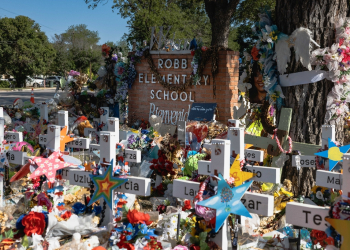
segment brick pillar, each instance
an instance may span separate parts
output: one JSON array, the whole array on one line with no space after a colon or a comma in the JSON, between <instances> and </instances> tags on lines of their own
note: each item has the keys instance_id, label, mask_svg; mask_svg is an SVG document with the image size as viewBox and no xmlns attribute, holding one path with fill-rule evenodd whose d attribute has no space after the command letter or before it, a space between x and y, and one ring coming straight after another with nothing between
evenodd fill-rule
<instances>
[{"instance_id":1,"label":"brick pillar","mask_svg":"<svg viewBox=\"0 0 350 250\"><path fill-rule=\"evenodd\" d=\"M200 82L201 85L190 86L184 94L180 92L176 93L163 88L162 84L156 83L152 83L152 75L147 62L143 57L140 64L136 64L137 77L132 87L129 91L129 117L133 116L138 119L142 118L148 120L152 102L158 110L163 110L169 113L169 119L165 119L165 123L171 122L171 114L173 114L173 123L175 119L176 112L180 112L187 113L190 105L194 102L201 103L217 103L218 113L217 120L226 124L228 119L233 118L233 106L237 105L238 99L239 58L239 52L227 51L220 51L219 55L218 72L215 78L216 84L216 98L213 97L213 80L211 72L211 60L207 63L203 72L204 76L208 75L208 81L206 86L203 77ZM189 54L184 55L167 53L168 54L152 55L154 63L161 75L165 75L165 80L168 81L168 74L170 74L170 81L174 83L175 76L180 76L180 85L183 81L183 75L186 75L186 80L191 75L192 71L191 62L193 57ZM187 64L186 70L181 68L181 60L186 58ZM172 61L173 66L167 70L164 64L167 59L169 59L168 64ZM174 59L179 59L180 63L180 67L177 69L174 68ZM163 60L163 68L158 68L158 58ZM178 97L177 100L172 100L171 96L175 99L177 93ZM187 97L185 101L180 100L180 94L183 100ZM140 73L142 77L140 81Z\"/></svg>"}]
</instances>

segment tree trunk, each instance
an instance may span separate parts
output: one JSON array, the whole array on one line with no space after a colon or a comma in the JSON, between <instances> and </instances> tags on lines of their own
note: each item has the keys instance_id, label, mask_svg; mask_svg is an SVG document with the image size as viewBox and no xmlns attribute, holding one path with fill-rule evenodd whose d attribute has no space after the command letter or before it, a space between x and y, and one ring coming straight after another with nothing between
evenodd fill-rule
<instances>
[{"instance_id":1,"label":"tree trunk","mask_svg":"<svg viewBox=\"0 0 350 250\"><path fill-rule=\"evenodd\" d=\"M211 23L212 37L211 46L222 46L226 48L228 47L228 41L229 33L230 29L231 19L238 4L240 0L205 0L205 9Z\"/></svg>"},{"instance_id":2,"label":"tree trunk","mask_svg":"<svg viewBox=\"0 0 350 250\"><path fill-rule=\"evenodd\" d=\"M16 75L13 75L16 80L15 85L17 86L15 87L22 88L26 88L26 75L20 74Z\"/></svg>"},{"instance_id":3,"label":"tree trunk","mask_svg":"<svg viewBox=\"0 0 350 250\"><path fill-rule=\"evenodd\" d=\"M313 34L313 38L322 48L331 46L334 42L335 35L334 22L342 17L345 18L348 10L347 0L277 0L276 5L276 24L279 30L284 33L290 35L296 28L303 27L310 29ZM321 128L324 123L326 108L327 96L334 84L330 81L324 80L316 83L283 88L283 92L285 96L285 103L287 107L293 108L293 116L290 131L290 135L293 141L302 142L321 145ZM294 193L308 196L315 181L316 170L311 168L302 168L300 172L300 183L298 188L298 174L296 168L291 166L291 161L287 161L282 174L282 180L289 179L293 182ZM308 70L302 66L300 62L295 61L294 53L292 53L291 63L289 64L288 73ZM341 144L344 136L343 129L343 124L336 124L336 138Z\"/></svg>"}]
</instances>

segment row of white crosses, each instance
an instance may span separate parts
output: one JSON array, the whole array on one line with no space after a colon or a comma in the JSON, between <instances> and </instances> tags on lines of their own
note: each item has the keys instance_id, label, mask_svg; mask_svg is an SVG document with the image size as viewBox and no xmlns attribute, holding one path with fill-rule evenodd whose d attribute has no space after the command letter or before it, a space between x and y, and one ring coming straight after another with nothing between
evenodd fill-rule
<instances>
[{"instance_id":1,"label":"row of white crosses","mask_svg":"<svg viewBox=\"0 0 350 250\"><path fill-rule=\"evenodd\" d=\"M22 142L23 140L23 136L22 132L11 132L9 131L5 133L5 120L3 114L3 109L4 108L0 107L0 140L1 144L4 140L11 142ZM26 152L16 151L11 151L11 147L9 151L5 150L1 153L8 153L8 162L11 163L20 165L24 165L26 160L28 160L28 158ZM4 206L4 198L3 194L4 180L4 176L0 175L0 207ZM5 173L5 164L2 164L2 168L4 169L4 175Z\"/></svg>"},{"instance_id":2,"label":"row of white crosses","mask_svg":"<svg viewBox=\"0 0 350 250\"><path fill-rule=\"evenodd\" d=\"M304 204L293 202L286 205L286 221L291 224L302 227L324 231L331 225L324 219L330 215L329 214L330 207L320 207L320 206ZM345 196L350 196L350 154L343 154L343 174L336 172L321 170L316 170L316 185L329 188L333 188L338 190L342 190ZM324 125L322 128L322 149L325 150L325 146L328 144L328 138L335 142L335 125ZM300 156L300 167L316 167L314 154L309 156ZM295 158L292 165L296 164Z\"/></svg>"},{"instance_id":3,"label":"row of white crosses","mask_svg":"<svg viewBox=\"0 0 350 250\"><path fill-rule=\"evenodd\" d=\"M314 205L301 204L299 203L293 202L287 204L286 209L286 222L295 225L302 227L314 229L324 231L329 227L329 223L324 219L329 216L330 207L322 207ZM342 190L345 196L350 196L350 154L343 154L343 174L337 173L333 173L337 175L331 177L335 179L336 177L341 184L337 189ZM324 170L320 172L325 172Z\"/></svg>"},{"instance_id":4,"label":"row of white crosses","mask_svg":"<svg viewBox=\"0 0 350 250\"><path fill-rule=\"evenodd\" d=\"M230 178L230 157L233 152L240 155L241 160L244 156L244 128L239 128L239 120L229 120L229 123L234 127L229 127L228 140L217 139L213 139L211 145L204 145L204 147L211 147L212 157L211 161L198 160L198 174L212 176L221 173L225 180ZM249 212L264 216L272 216L274 208L274 197L270 195L246 192L241 200ZM197 194L200 184L201 183L182 180L174 180L173 192L173 196L179 198L193 200ZM279 169L277 168L262 167L258 166L247 166L248 170L258 174L251 180L274 183L280 183L280 178ZM227 222L225 222L222 228L214 239L214 242L218 244L223 249L227 249L228 245L227 236ZM247 151L251 153L257 153L257 159L250 159L252 160L261 161L261 152ZM216 181L211 178L210 181L212 185L217 185ZM216 152L220 152L220 154L216 154Z\"/></svg>"},{"instance_id":5,"label":"row of white crosses","mask_svg":"<svg viewBox=\"0 0 350 250\"><path fill-rule=\"evenodd\" d=\"M202 175L216 175L220 172L226 180L228 179L230 170L230 155L240 155L240 160L246 159L250 161L262 162L264 158L264 152L260 150L245 149L245 143L250 144L258 148L269 149L269 151L277 151L277 145L275 140L268 138L249 135L244 135L244 129L239 126L239 120L229 120L228 136L226 140L212 140L212 145L204 145L204 147L211 147L212 157L212 161L198 161L198 173ZM274 196L247 192L242 198L242 202L249 212L264 216L272 216L274 208ZM256 166L246 166L247 170L257 174L252 180L263 182L276 183L280 183L280 169L276 164L277 157L273 158L272 167ZM174 180L173 196L185 199L193 200L199 189L199 183L181 180ZM285 135L289 135L290 121L291 121L292 109L283 108L281 114L280 123L278 127ZM293 142L293 149L314 158L313 154L317 152L320 146L309 144ZM221 230L214 240L221 248L226 249L227 245L227 238L226 236L227 226L226 222ZM332 133L332 128L328 126L322 126L322 145L326 144L328 136L334 140ZM281 145L284 145L287 140L285 136L280 137ZM221 150L220 156L216 158L215 150ZM211 185L216 182L211 179Z\"/></svg>"},{"instance_id":6,"label":"row of white crosses","mask_svg":"<svg viewBox=\"0 0 350 250\"><path fill-rule=\"evenodd\" d=\"M100 150L100 163L113 162L114 167L116 164L116 145L119 141L119 118L108 117L108 108L101 108L107 110L107 117L105 116L100 120L106 124L104 129L109 131L104 131L99 133L101 139L99 144L90 144L90 138L76 138L71 142L66 145L71 148L88 149L92 153L96 150ZM47 149L56 150L60 148L60 136L62 127L68 126L68 111L58 111L58 125L48 125L47 134L39 136L39 144L46 145ZM151 188L150 186L151 182L150 178L132 177L128 177L129 181L116 189L116 192L122 192L127 194L127 196L136 195L149 196ZM86 172L81 170L71 168L63 169L62 176L70 181L70 184L86 187L90 187L90 172ZM9 141L18 142L23 140L22 132L8 132L4 135L4 127L3 110L1 107L0 112L0 138L2 142L5 139ZM25 152L17 151L9 151L9 162L19 165L24 165L29 158ZM138 150L133 150L125 149L126 162L141 162L141 152ZM106 226L113 221L113 211L108 207L105 213L105 218L102 224ZM40 119L48 120L48 109L47 104L42 104L40 107ZM3 177L0 177L0 192L3 193Z\"/></svg>"},{"instance_id":7,"label":"row of white crosses","mask_svg":"<svg viewBox=\"0 0 350 250\"><path fill-rule=\"evenodd\" d=\"M113 167L117 164L116 151L116 146L119 141L119 118L110 117L109 116L105 122L107 131L95 132L99 134L100 138L100 144L90 144L90 138L76 138L73 142L67 143L67 147L83 149L88 149L91 154L95 151L100 151L100 162L101 164L113 162ZM136 177L128 176L128 181L116 189L115 192L119 192L126 193L127 197L138 195L149 196L151 192L151 180L148 178ZM86 187L90 187L90 174L92 173L76 169L68 168L69 169L63 169L62 177L68 179L70 184ZM52 137L49 135L51 132L50 127L57 128L59 132L62 126L67 126L68 122L68 111L59 111L58 121L60 126L50 125L48 131L48 143ZM141 152L138 150L125 149L125 162L141 162ZM113 215L114 209L111 209L107 206L105 213L105 218L103 221L102 226L107 226L109 222L113 222ZM59 143L59 137L54 137L55 144ZM104 107L101 109L109 109Z\"/></svg>"}]
</instances>

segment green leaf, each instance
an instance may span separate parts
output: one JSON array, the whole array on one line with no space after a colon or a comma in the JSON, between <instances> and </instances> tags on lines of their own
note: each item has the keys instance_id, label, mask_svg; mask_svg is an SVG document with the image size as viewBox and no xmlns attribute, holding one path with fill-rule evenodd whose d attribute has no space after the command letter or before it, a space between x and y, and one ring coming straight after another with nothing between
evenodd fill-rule
<instances>
[{"instance_id":1,"label":"green leaf","mask_svg":"<svg viewBox=\"0 0 350 250\"><path fill-rule=\"evenodd\" d=\"M199 235L200 242L201 241L205 241L207 237L207 232L201 232Z\"/></svg>"},{"instance_id":2,"label":"green leaf","mask_svg":"<svg viewBox=\"0 0 350 250\"><path fill-rule=\"evenodd\" d=\"M129 210L126 205L123 205L123 208L126 213L128 213Z\"/></svg>"},{"instance_id":3,"label":"green leaf","mask_svg":"<svg viewBox=\"0 0 350 250\"><path fill-rule=\"evenodd\" d=\"M206 242L204 241L200 241L199 247L200 245L200 250L210 250L210 249Z\"/></svg>"},{"instance_id":4,"label":"green leaf","mask_svg":"<svg viewBox=\"0 0 350 250\"><path fill-rule=\"evenodd\" d=\"M10 230L5 232L5 238L13 238L13 234L14 236L12 229Z\"/></svg>"},{"instance_id":5,"label":"green leaf","mask_svg":"<svg viewBox=\"0 0 350 250\"><path fill-rule=\"evenodd\" d=\"M27 248L28 246L29 248L29 243L27 235L25 235L22 240L22 243L21 243L23 247Z\"/></svg>"}]
</instances>

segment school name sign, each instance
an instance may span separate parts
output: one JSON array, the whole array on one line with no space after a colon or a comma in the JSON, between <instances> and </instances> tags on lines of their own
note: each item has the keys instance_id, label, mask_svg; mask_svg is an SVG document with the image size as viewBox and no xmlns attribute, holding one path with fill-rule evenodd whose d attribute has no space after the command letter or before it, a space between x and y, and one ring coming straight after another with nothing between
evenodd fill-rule
<instances>
[{"instance_id":1,"label":"school name sign","mask_svg":"<svg viewBox=\"0 0 350 250\"><path fill-rule=\"evenodd\" d=\"M235 70L231 70L223 78L220 74L220 70L224 69L228 72L228 65L233 65L233 63L223 63L223 66L219 65L219 69L218 77L215 78L216 86L216 100L213 96L213 80L211 70L211 59L203 69L202 76L194 83L193 83L184 90L172 90L171 87L175 86L179 87L188 83L193 76L193 57L189 51L172 51L168 52L162 51L150 51L150 55L153 61L154 68L151 71L149 63L145 57L139 63L135 65L137 76L135 82L129 92L129 115L141 119L149 119L150 116L155 115L161 116L164 124L169 124L176 125L178 121L187 121L189 113L192 103L217 103L217 97L223 102L226 102L233 106L232 98L235 93L226 88L236 80L238 85L238 79L231 79L230 75L234 75ZM228 105L218 105L219 114L222 111L229 113L230 109ZM234 59L238 61L238 57L233 51L224 53L230 53L234 55ZM158 80L160 75L165 85L163 86ZM226 55L221 59L227 60L228 56ZM232 115L227 114L227 118ZM238 71L238 63L237 65L237 73ZM226 117L226 113L222 118ZM238 93L236 99L238 99Z\"/></svg>"}]
</instances>

